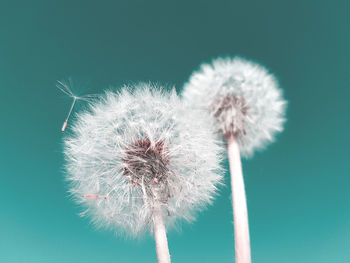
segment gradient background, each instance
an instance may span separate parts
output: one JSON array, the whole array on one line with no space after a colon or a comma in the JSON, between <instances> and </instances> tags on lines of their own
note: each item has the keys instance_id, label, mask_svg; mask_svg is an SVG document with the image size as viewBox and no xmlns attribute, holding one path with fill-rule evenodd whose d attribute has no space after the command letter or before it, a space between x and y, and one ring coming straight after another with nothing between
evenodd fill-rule
<instances>
[{"instance_id":1,"label":"gradient background","mask_svg":"<svg viewBox=\"0 0 350 263\"><path fill-rule=\"evenodd\" d=\"M72 77L78 84L75 89L82 93L99 93L111 85L118 87L125 83L151 80L174 85L179 89L199 63L220 55L240 55L259 61L276 73L289 101L288 120L285 131L278 137L278 142L244 163L251 232L253 262L284 263L309 263L350 262L350 197L349 136L350 120L349 115L350 1L283 1L279 0L233 1L224 0L208 1L67 1L2 1L0 3L0 114L1 118L0 173L0 262L85 262L156 262L156 256L153 239L149 235L139 240L124 240L107 231L93 229L87 220L77 216L79 209L68 197L62 171L63 160L61 127L72 101L55 88L55 81ZM181 231L173 230L168 233L172 262L234 262L232 217L229 187L223 187L214 205L200 215L194 224L184 224Z\"/></svg>"}]
</instances>

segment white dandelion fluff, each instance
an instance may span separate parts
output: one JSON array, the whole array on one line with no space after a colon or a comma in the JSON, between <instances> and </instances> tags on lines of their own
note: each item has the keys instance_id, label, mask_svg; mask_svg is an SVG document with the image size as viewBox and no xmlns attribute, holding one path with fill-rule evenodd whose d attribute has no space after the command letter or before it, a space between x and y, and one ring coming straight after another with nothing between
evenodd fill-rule
<instances>
[{"instance_id":1,"label":"white dandelion fluff","mask_svg":"<svg viewBox=\"0 0 350 263\"><path fill-rule=\"evenodd\" d=\"M77 201L86 207L84 214L89 215L96 225L111 228L118 233L123 232L135 236L147 230L154 231L156 242L159 262L169 262L165 229L179 219L192 220L196 212L211 202L217 189L216 185L221 181L220 166L221 147L215 139L212 125L200 111L187 111L175 91L169 93L147 84L141 84L133 89L125 87L119 94L109 91L96 102L91 105L90 109L77 115L71 134L66 137L64 151L66 159L67 178L71 183L71 191Z\"/></svg>"},{"instance_id":2,"label":"white dandelion fluff","mask_svg":"<svg viewBox=\"0 0 350 263\"><path fill-rule=\"evenodd\" d=\"M285 110L286 102L283 98L281 89L278 88L278 82L275 77L266 70L263 66L243 59L239 57L233 58L220 58L213 61L212 64L203 64L198 72L194 72L188 82L184 87L183 94L184 99L188 101L195 107L207 109L216 121L216 126L226 138L233 133L237 138L241 154L247 157L252 156L255 149L261 149L274 140L275 134L282 131L285 118Z\"/></svg>"},{"instance_id":3,"label":"white dandelion fluff","mask_svg":"<svg viewBox=\"0 0 350 263\"><path fill-rule=\"evenodd\" d=\"M275 77L262 66L238 57L233 58L220 58L215 60L210 64L203 64L199 71L193 73L189 81L184 85L183 98L195 108L205 109L215 121L216 130L222 133L223 137L227 139L227 143L230 168L234 219L236 263L250 263L251 259L248 217L244 184L240 154L246 157L252 156L254 151L265 147L268 143L273 141L275 134L282 131L284 121L286 101L282 98L282 92L278 87L278 83Z\"/></svg>"}]
</instances>

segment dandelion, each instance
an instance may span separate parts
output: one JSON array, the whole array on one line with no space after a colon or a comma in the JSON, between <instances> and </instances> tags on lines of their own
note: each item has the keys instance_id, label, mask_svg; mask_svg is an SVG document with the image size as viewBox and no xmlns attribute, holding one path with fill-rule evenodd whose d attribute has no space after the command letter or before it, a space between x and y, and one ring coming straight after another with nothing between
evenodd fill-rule
<instances>
[{"instance_id":1,"label":"dandelion","mask_svg":"<svg viewBox=\"0 0 350 263\"><path fill-rule=\"evenodd\" d=\"M70 191L78 202L86 208L82 215L88 215L97 226L113 229L117 233L126 233L130 236L136 236L146 231L154 232L158 262L170 262L166 233L166 229L180 219L193 220L195 213L211 202L222 177L220 171L221 147L214 135L212 125L200 111L187 111L175 91L167 92L148 84L141 84L133 88L124 87L119 93L108 91L95 102L91 104L90 109L77 115L71 134L65 137L65 150L67 177L71 184Z\"/></svg>"},{"instance_id":2,"label":"dandelion","mask_svg":"<svg viewBox=\"0 0 350 263\"><path fill-rule=\"evenodd\" d=\"M247 157L251 157L254 151L262 149L269 143L273 141L275 134L282 131L283 127L286 101L282 97L282 93L274 76L267 71L264 67L236 56L235 58L221 58L214 60L212 64L203 64L199 71L193 73L189 81L185 85L182 98L196 108L206 109L215 121L215 127L227 141L228 152L230 167L234 217L236 263L251 263L249 232L246 198L240 155Z\"/></svg>"}]
</instances>

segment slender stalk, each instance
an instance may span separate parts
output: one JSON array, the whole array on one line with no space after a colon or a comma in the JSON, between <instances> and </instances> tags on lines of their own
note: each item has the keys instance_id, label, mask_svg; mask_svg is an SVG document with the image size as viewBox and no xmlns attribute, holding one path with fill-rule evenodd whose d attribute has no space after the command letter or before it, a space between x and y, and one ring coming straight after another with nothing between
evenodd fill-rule
<instances>
[{"instance_id":1,"label":"slender stalk","mask_svg":"<svg viewBox=\"0 0 350 263\"><path fill-rule=\"evenodd\" d=\"M158 262L159 263L170 263L170 258L167 239L165 226L164 224L162 212L160 207L156 207L153 212L154 233L155 237L156 247Z\"/></svg>"},{"instance_id":2,"label":"slender stalk","mask_svg":"<svg viewBox=\"0 0 350 263\"><path fill-rule=\"evenodd\" d=\"M75 105L77 98L75 95L73 98L73 102L70 109L66 119L62 127L62 132L64 132L66 127L68 123L69 118Z\"/></svg>"},{"instance_id":3,"label":"slender stalk","mask_svg":"<svg viewBox=\"0 0 350 263\"><path fill-rule=\"evenodd\" d=\"M228 152L230 168L231 178L232 198L233 204L234 222L235 244L235 263L251 263L250 239L249 234L248 216L245 189L239 148L239 147L236 139L234 135L227 138L228 142Z\"/></svg>"}]
</instances>

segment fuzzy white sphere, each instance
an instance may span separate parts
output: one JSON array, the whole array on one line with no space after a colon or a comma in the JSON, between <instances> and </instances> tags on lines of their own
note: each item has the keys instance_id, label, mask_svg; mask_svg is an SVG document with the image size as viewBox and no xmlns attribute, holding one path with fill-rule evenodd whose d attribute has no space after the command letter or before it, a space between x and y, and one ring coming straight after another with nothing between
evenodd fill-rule
<instances>
[{"instance_id":1,"label":"fuzzy white sphere","mask_svg":"<svg viewBox=\"0 0 350 263\"><path fill-rule=\"evenodd\" d=\"M203 64L198 71L193 73L188 82L184 85L183 98L195 108L206 109L214 118L216 122L216 129L226 137L231 135L235 135L239 143L241 154L246 157L251 156L255 150L264 148L268 143L273 141L275 134L282 131L285 118L286 101L282 98L282 92L275 77L266 70L263 66L246 60L239 57L233 58L219 58L213 61L212 64Z\"/></svg>"},{"instance_id":2,"label":"fuzzy white sphere","mask_svg":"<svg viewBox=\"0 0 350 263\"><path fill-rule=\"evenodd\" d=\"M96 102L91 104L90 109L78 114L70 135L65 138L64 151L66 159L67 178L71 183L71 192L77 201L87 208L83 214L88 214L96 225L111 228L117 233L125 233L134 236L147 230L152 230L152 209L161 207L166 225L170 225L176 219L192 220L195 212L210 203L222 178L220 164L222 148L216 140L211 124L200 111L188 111L174 90L170 93L147 84L141 84L133 88L125 88L120 92L116 93L109 91Z\"/></svg>"}]
</instances>

